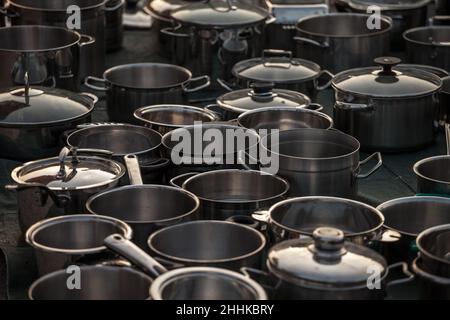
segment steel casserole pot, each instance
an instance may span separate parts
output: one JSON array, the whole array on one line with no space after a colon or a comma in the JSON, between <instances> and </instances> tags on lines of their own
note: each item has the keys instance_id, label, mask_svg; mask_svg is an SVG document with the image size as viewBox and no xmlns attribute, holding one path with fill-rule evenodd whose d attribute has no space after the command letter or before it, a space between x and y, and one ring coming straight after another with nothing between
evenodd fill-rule
<instances>
[{"instance_id":1,"label":"steel casserole pot","mask_svg":"<svg viewBox=\"0 0 450 320\"><path fill-rule=\"evenodd\" d=\"M208 76L193 78L189 70L179 66L167 64L153 63L138 63L117 66L107 70L103 75L103 78L99 78L90 76L85 79L85 86L93 90L102 91L106 92L107 98L107 108L109 120L116 122L135 123L136 119L133 116L134 112L139 108L143 106L163 104L179 104L186 103L188 98L187 94L203 89L209 86L210 80ZM195 88L194 83L200 83Z\"/></svg>"},{"instance_id":2,"label":"steel casserole pot","mask_svg":"<svg viewBox=\"0 0 450 320\"><path fill-rule=\"evenodd\" d=\"M94 106L98 100L96 96L86 93L79 94L59 89L39 87L18 87L0 90L0 146L0 157L20 161L29 161L53 156L58 153L64 143L61 138L62 134L68 130L73 130L77 125L90 121Z\"/></svg>"},{"instance_id":3,"label":"steel casserole pot","mask_svg":"<svg viewBox=\"0 0 450 320\"><path fill-rule=\"evenodd\" d=\"M420 298L424 300L450 300L450 277L445 277L437 276L431 273L424 269L423 262L419 256L413 261L412 266L412 270L415 274L415 276L418 280L419 286L418 291L419 289Z\"/></svg>"},{"instance_id":4,"label":"steel casserole pot","mask_svg":"<svg viewBox=\"0 0 450 320\"><path fill-rule=\"evenodd\" d=\"M414 276L408 272L405 264L400 264L389 266L381 255L367 248L344 240L344 233L337 229L324 227L314 230L312 239L298 239L286 241L276 245L269 250L267 261L267 269L276 282L274 299L305 300L376 300L383 299L389 286L411 280ZM402 267L407 278L388 282L388 272L395 267Z\"/></svg>"},{"instance_id":5,"label":"steel casserole pot","mask_svg":"<svg viewBox=\"0 0 450 320\"><path fill-rule=\"evenodd\" d=\"M19 210L19 221L24 231L38 221L54 216L86 212L85 204L89 197L101 191L116 187L126 171L123 165L115 161L100 157L80 155L81 154L93 154L105 156L111 156L110 152L99 150L81 150L64 148L58 158L50 158L27 163L13 170L11 176L15 184L7 186L7 189L16 190Z\"/></svg>"},{"instance_id":6,"label":"steel casserole pot","mask_svg":"<svg viewBox=\"0 0 450 320\"><path fill-rule=\"evenodd\" d=\"M371 67L348 70L336 75L332 83L335 92L336 102L334 108L335 127L340 130L352 135L360 141L363 150L374 150L388 152L398 152L421 148L434 141L436 129L435 123L439 106L439 92L442 87L442 80L434 74L415 69L408 70L395 67L401 60L393 57L382 57L374 60L381 67Z\"/></svg>"},{"instance_id":7,"label":"steel casserole pot","mask_svg":"<svg viewBox=\"0 0 450 320\"><path fill-rule=\"evenodd\" d=\"M425 271L439 277L450 278L450 224L443 225L437 226L428 229L421 232L417 238L417 244L419 251L419 255L421 259L422 266Z\"/></svg>"}]
</instances>

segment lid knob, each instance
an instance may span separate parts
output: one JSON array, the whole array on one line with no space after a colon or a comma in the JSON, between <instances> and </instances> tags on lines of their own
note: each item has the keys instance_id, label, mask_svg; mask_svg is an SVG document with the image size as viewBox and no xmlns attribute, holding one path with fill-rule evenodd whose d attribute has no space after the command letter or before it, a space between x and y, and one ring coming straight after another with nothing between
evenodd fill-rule
<instances>
[{"instance_id":1,"label":"lid knob","mask_svg":"<svg viewBox=\"0 0 450 320\"><path fill-rule=\"evenodd\" d=\"M344 255L346 251L344 247L345 241L344 233L340 230L334 228L324 227L316 229L313 233L314 245L310 248L314 255L314 259L322 263L328 263L332 264L337 263L341 260L342 255Z\"/></svg>"},{"instance_id":2,"label":"lid knob","mask_svg":"<svg viewBox=\"0 0 450 320\"><path fill-rule=\"evenodd\" d=\"M255 82L257 83L252 83L250 87L251 87L254 94L259 95L264 95L271 94L274 87L274 83L270 82Z\"/></svg>"},{"instance_id":3,"label":"lid knob","mask_svg":"<svg viewBox=\"0 0 450 320\"><path fill-rule=\"evenodd\" d=\"M401 59L400 59L396 57L379 57L375 59L374 58L374 62L379 65L383 67L383 69L380 73L384 75L391 75L396 74L392 71L392 67L402 62Z\"/></svg>"}]
</instances>

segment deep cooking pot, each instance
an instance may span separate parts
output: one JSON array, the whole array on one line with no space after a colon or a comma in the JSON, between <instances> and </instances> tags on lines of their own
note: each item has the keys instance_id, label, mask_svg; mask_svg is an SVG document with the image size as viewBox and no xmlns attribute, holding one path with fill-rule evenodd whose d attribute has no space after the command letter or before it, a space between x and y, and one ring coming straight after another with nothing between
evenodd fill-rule
<instances>
[{"instance_id":1,"label":"deep cooking pot","mask_svg":"<svg viewBox=\"0 0 450 320\"><path fill-rule=\"evenodd\" d=\"M86 93L79 94L60 89L25 86L0 90L0 157L20 161L34 160L53 156L58 153L64 143L60 137L65 131L74 129L77 125L91 120L91 114L98 99L93 95Z\"/></svg>"},{"instance_id":2,"label":"deep cooking pot","mask_svg":"<svg viewBox=\"0 0 450 320\"><path fill-rule=\"evenodd\" d=\"M24 231L36 222L56 215L73 214L85 212L85 203L89 197L101 191L116 187L119 180L125 173L125 167L121 164L109 159L91 156L82 156L78 153L96 154L104 156L111 154L106 151L98 150L82 150L63 148L59 157L40 160L27 163L14 169L10 175L16 184L7 186L7 189L16 190L17 194L19 219L21 226Z\"/></svg>"},{"instance_id":3,"label":"deep cooking pot","mask_svg":"<svg viewBox=\"0 0 450 320\"><path fill-rule=\"evenodd\" d=\"M143 107L135 111L134 117L147 126L155 130L164 135L175 129L193 125L196 122L208 123L209 122L218 121L219 119L216 114L204 109L196 107L183 105L156 105Z\"/></svg>"},{"instance_id":4,"label":"deep cooking pot","mask_svg":"<svg viewBox=\"0 0 450 320\"><path fill-rule=\"evenodd\" d=\"M407 58L409 62L414 63L430 65L442 68L450 72L450 62L448 58L450 54L450 26L428 26L407 30L403 35L403 37L406 42L406 48Z\"/></svg>"},{"instance_id":5,"label":"deep cooking pot","mask_svg":"<svg viewBox=\"0 0 450 320\"><path fill-rule=\"evenodd\" d=\"M409 29L426 25L428 16L428 6L431 0L349 0L348 5L350 11L362 13L380 13L392 19L393 24L393 28L391 32L391 48L400 51L404 49L404 43L402 37L403 32ZM370 6L377 6L379 11L370 10Z\"/></svg>"},{"instance_id":6,"label":"deep cooking pot","mask_svg":"<svg viewBox=\"0 0 450 320\"><path fill-rule=\"evenodd\" d=\"M417 256L416 238L422 231L435 226L450 223L450 199L427 196L420 196L416 197L408 197L391 200L380 205L376 208L385 216L384 228L386 229L382 237L382 242L381 251L389 263L401 261L406 261L411 263Z\"/></svg>"},{"instance_id":7,"label":"deep cooking pot","mask_svg":"<svg viewBox=\"0 0 450 320\"><path fill-rule=\"evenodd\" d=\"M297 42L297 57L310 60L315 62L323 68L335 73L353 68L371 65L374 58L384 55L389 51L389 44L390 34L392 27L392 20L381 15L380 25L380 29L368 29L367 22L370 16L365 14L339 13L332 13L323 15L306 17L300 20L297 24L297 30L298 36L293 39Z\"/></svg>"},{"instance_id":8,"label":"deep cooking pot","mask_svg":"<svg viewBox=\"0 0 450 320\"><path fill-rule=\"evenodd\" d=\"M91 37L85 36L69 30L57 27L41 26L19 26L0 28L0 61L2 61L2 67L0 73L0 87L9 87L19 85L24 85L26 81L25 76L30 84L51 87L55 87L78 92L81 81L80 74L80 53L87 49L86 45L91 45L94 41Z\"/></svg>"},{"instance_id":9,"label":"deep cooking pot","mask_svg":"<svg viewBox=\"0 0 450 320\"><path fill-rule=\"evenodd\" d=\"M84 215L72 215L48 219L38 222L29 228L26 233L26 241L34 249L38 271L41 276L77 264L100 261L114 258L114 256L103 244L104 239L110 235L115 234L120 234L127 239L131 239L132 231L130 227L122 221L104 216Z\"/></svg>"},{"instance_id":10,"label":"deep cooking pot","mask_svg":"<svg viewBox=\"0 0 450 320\"><path fill-rule=\"evenodd\" d=\"M434 275L424 270L423 263L420 257L419 257L414 260L412 267L412 271L414 272L419 283L419 288L420 298L426 300L450 300L450 277L442 277Z\"/></svg>"},{"instance_id":11,"label":"deep cooking pot","mask_svg":"<svg viewBox=\"0 0 450 320\"><path fill-rule=\"evenodd\" d=\"M440 277L450 278L450 224L444 224L446 225L435 226L421 232L417 238L417 244L420 254L421 262L423 269L427 272Z\"/></svg>"},{"instance_id":12,"label":"deep cooking pot","mask_svg":"<svg viewBox=\"0 0 450 320\"><path fill-rule=\"evenodd\" d=\"M309 128L307 129L296 129L274 133L262 137L260 145L260 159L267 159L260 166L262 170L272 172L277 169L277 174L287 180L291 186L289 196L293 197L300 196L334 196L348 198L357 198L357 180L368 177L382 166L381 153L374 153L363 161L359 161L359 142L351 136L335 130L315 129ZM373 158L377 158L377 164L365 173L361 172L362 166Z\"/></svg>"},{"instance_id":13,"label":"deep cooking pot","mask_svg":"<svg viewBox=\"0 0 450 320\"><path fill-rule=\"evenodd\" d=\"M8 0L8 7L7 14L10 19L12 25L51 25L66 28L70 25L74 29L95 39L95 43L81 52L80 65L80 74L79 76L81 80L90 75L100 76L104 70L105 66L105 28L106 24L104 11L107 0L64 0L60 1L50 0ZM80 10L80 16L81 20L78 23L74 17L75 11L69 10L73 6L77 6Z\"/></svg>"},{"instance_id":14,"label":"deep cooking pot","mask_svg":"<svg viewBox=\"0 0 450 320\"><path fill-rule=\"evenodd\" d=\"M420 70L399 68L394 67L402 60L392 57L382 57L374 60L382 67L370 67L354 69L337 74L332 81L332 85L335 91L336 102L334 108L335 127L355 137L360 141L363 150L374 150L388 152L399 152L423 147L434 141L437 115L439 104L439 92L442 86L442 80L434 74Z\"/></svg>"},{"instance_id":15,"label":"deep cooking pot","mask_svg":"<svg viewBox=\"0 0 450 320\"><path fill-rule=\"evenodd\" d=\"M185 181L182 186L185 190L189 191L196 195L200 200L202 218L210 220L225 220L233 216L240 215L250 215L256 210L268 207L284 199L289 190L289 183L283 179L279 177L262 173L258 171L240 170L218 170L199 174L192 177Z\"/></svg>"},{"instance_id":16,"label":"deep cooking pot","mask_svg":"<svg viewBox=\"0 0 450 320\"><path fill-rule=\"evenodd\" d=\"M252 217L256 220L269 226L269 236L273 243L277 243L281 241L304 236L311 237L314 230L322 226L337 228L343 230L345 237L350 241L363 245L368 243L373 240L377 240L383 224L384 218L380 211L366 204L348 199L328 197L302 197L298 198L293 198L276 203L266 211L255 212Z\"/></svg>"},{"instance_id":17,"label":"deep cooking pot","mask_svg":"<svg viewBox=\"0 0 450 320\"><path fill-rule=\"evenodd\" d=\"M136 122L133 113L139 108L143 106L167 103L179 104L186 103L188 93L198 91L209 86L210 81L208 76L193 78L190 71L182 67L168 64L152 63L136 63L117 66L107 70L103 75L103 78L89 77L86 78L85 85L90 89L107 92L107 102L108 114L111 121L130 123ZM196 87L192 87L193 83L202 81L203 83ZM99 82L103 86L98 86L93 83Z\"/></svg>"},{"instance_id":18,"label":"deep cooking pot","mask_svg":"<svg viewBox=\"0 0 450 320\"><path fill-rule=\"evenodd\" d=\"M110 0L105 4L106 28L105 34L106 44L106 51L113 51L118 50L122 47L123 39L123 16L125 9L125 4L126 0Z\"/></svg>"}]
</instances>

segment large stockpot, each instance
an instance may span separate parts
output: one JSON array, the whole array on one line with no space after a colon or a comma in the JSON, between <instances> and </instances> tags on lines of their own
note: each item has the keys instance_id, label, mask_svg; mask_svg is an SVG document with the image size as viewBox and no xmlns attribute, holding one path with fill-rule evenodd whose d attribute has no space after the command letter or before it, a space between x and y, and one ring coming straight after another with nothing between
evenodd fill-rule
<instances>
[{"instance_id":1,"label":"large stockpot","mask_svg":"<svg viewBox=\"0 0 450 320\"><path fill-rule=\"evenodd\" d=\"M161 262L175 267L186 266L207 266L224 268L239 271L242 267L261 268L263 254L266 244L265 236L253 228L232 222L222 221L201 221L189 222L168 227L160 230L152 234L148 240L148 244L150 251L156 255Z\"/></svg>"},{"instance_id":2,"label":"large stockpot","mask_svg":"<svg viewBox=\"0 0 450 320\"><path fill-rule=\"evenodd\" d=\"M259 171L239 170L218 170L204 173L193 176L183 183L183 189L191 192L200 198L202 218L210 220L225 220L233 216L248 216L258 209L269 207L285 198L289 190L289 183L283 179L276 176L265 174Z\"/></svg>"},{"instance_id":3,"label":"large stockpot","mask_svg":"<svg viewBox=\"0 0 450 320\"><path fill-rule=\"evenodd\" d=\"M428 16L428 6L431 0L349 0L348 5L351 11L362 13L373 13L378 12L392 19L393 24L393 28L391 32L391 48L399 51L404 50L404 43L402 37L403 32L409 29L426 25ZM375 12L375 5L379 9Z\"/></svg>"},{"instance_id":4,"label":"large stockpot","mask_svg":"<svg viewBox=\"0 0 450 320\"><path fill-rule=\"evenodd\" d=\"M418 280L419 284L419 288L420 298L426 300L450 300L450 278L437 276L431 273L424 269L422 259L419 257L413 261L412 266L412 270Z\"/></svg>"},{"instance_id":5,"label":"large stockpot","mask_svg":"<svg viewBox=\"0 0 450 320\"><path fill-rule=\"evenodd\" d=\"M250 153L253 157L257 157L258 147L260 140L259 136L255 131L224 123L206 123L208 124L196 125L177 129L170 132L163 136L163 156L172 160L172 165L169 171L169 177L172 178L184 173L197 172L203 172L220 169L242 169L242 160L239 153L243 151Z\"/></svg>"},{"instance_id":6,"label":"large stockpot","mask_svg":"<svg viewBox=\"0 0 450 320\"><path fill-rule=\"evenodd\" d=\"M16 168L12 171L11 176L15 184L7 186L8 189L17 191L19 222L24 231L38 221L55 216L80 213L86 212L85 204L89 197L101 191L116 187L126 171L122 164L109 159L91 156L82 156L78 153L98 154L103 156L111 154L100 150L80 150L64 148L60 153L59 157L33 161Z\"/></svg>"},{"instance_id":7,"label":"large stockpot","mask_svg":"<svg viewBox=\"0 0 450 320\"><path fill-rule=\"evenodd\" d=\"M139 168L137 160L135 156L126 156L127 169L130 176L131 185L109 190L95 195L88 200L86 204L87 210L92 213L105 216L109 216L126 222L132 227L134 236L133 237L134 242L143 249L147 248L146 243L149 236L158 229L183 222L197 219L200 204L199 200L194 194L182 189L169 186L159 185L143 185L138 174Z\"/></svg>"},{"instance_id":8,"label":"large stockpot","mask_svg":"<svg viewBox=\"0 0 450 320\"><path fill-rule=\"evenodd\" d=\"M275 204L266 211L256 212L253 216L254 219L268 225L270 238L274 243L294 238L298 238L304 236L311 237L315 229L323 226L328 227L337 228L343 231L346 238L350 241L363 245L369 244L370 241L377 240L384 222L384 218L380 211L366 204L348 199L329 197L320 197L304 197L288 199Z\"/></svg>"},{"instance_id":9,"label":"large stockpot","mask_svg":"<svg viewBox=\"0 0 450 320\"><path fill-rule=\"evenodd\" d=\"M382 237L382 244L381 251L389 263L404 261L412 262L416 258L417 254L416 237L423 231L431 227L450 223L450 199L438 197L422 196L408 197L391 200L380 205L376 208L385 216L384 228L386 229Z\"/></svg>"},{"instance_id":10,"label":"large stockpot","mask_svg":"<svg viewBox=\"0 0 450 320\"><path fill-rule=\"evenodd\" d=\"M425 271L437 276L440 277L450 278L450 224L446 224L444 225L435 226L421 232L417 238L417 245L422 266Z\"/></svg>"},{"instance_id":11,"label":"large stockpot","mask_svg":"<svg viewBox=\"0 0 450 320\"><path fill-rule=\"evenodd\" d=\"M105 28L106 24L105 17L105 4L108 0L64 0L60 1L50 0L8 0L8 14L12 25L49 25L63 27L65 28L73 22L75 29L95 39L95 43L81 52L80 65L80 79L84 79L88 75L95 75L100 76L104 70L105 66ZM77 6L80 10L80 21L74 20L74 7L70 6Z\"/></svg>"},{"instance_id":12,"label":"large stockpot","mask_svg":"<svg viewBox=\"0 0 450 320\"><path fill-rule=\"evenodd\" d=\"M382 16L380 20L380 29L368 29L367 22L370 16L363 14L333 14L307 17L300 20L297 24L297 28L298 36L293 39L297 42L297 57L310 60L315 62L323 68L335 73L353 68L364 66L370 66L374 58L384 55L389 51L389 40L392 27L392 20Z\"/></svg>"},{"instance_id":13,"label":"large stockpot","mask_svg":"<svg viewBox=\"0 0 450 320\"><path fill-rule=\"evenodd\" d=\"M334 119L336 128L352 135L360 141L363 150L372 150L388 152L400 152L424 147L434 141L439 104L439 92L442 87L442 80L437 75L417 69L396 68L395 65L401 62L399 58L389 57L382 57L374 60L381 67L369 67L353 69L337 74L333 80L332 85L335 91Z\"/></svg>"},{"instance_id":14,"label":"large stockpot","mask_svg":"<svg viewBox=\"0 0 450 320\"><path fill-rule=\"evenodd\" d=\"M38 271L41 276L49 273L82 263L95 263L114 258L114 256L103 244L105 238L113 234L120 234L127 239L131 239L132 231L130 227L122 221L108 217L89 215L72 215L48 219L38 222L30 227L26 233L26 241L34 250L36 258Z\"/></svg>"},{"instance_id":15,"label":"large stockpot","mask_svg":"<svg viewBox=\"0 0 450 320\"><path fill-rule=\"evenodd\" d=\"M220 120L217 115L205 109L191 106L181 105L155 105L143 107L135 111L134 117L147 126L155 130L164 135L175 129L193 125L197 122L207 123Z\"/></svg>"},{"instance_id":16,"label":"large stockpot","mask_svg":"<svg viewBox=\"0 0 450 320\"><path fill-rule=\"evenodd\" d=\"M86 93L79 94L60 89L27 86L0 90L0 157L20 161L28 161L51 157L58 153L64 143L61 138L65 131L72 130L82 123L89 122L95 105L98 100L96 96Z\"/></svg>"},{"instance_id":17,"label":"large stockpot","mask_svg":"<svg viewBox=\"0 0 450 320\"><path fill-rule=\"evenodd\" d=\"M78 91L81 82L80 73L80 53L85 50L85 46L92 43L95 40L86 36L82 36L76 32L57 27L41 26L15 26L0 29L0 37L2 41L0 45L0 59L2 62L2 67L0 73L0 87L10 87L19 85L23 85L27 82L32 85L55 87L74 91Z\"/></svg>"},{"instance_id":18,"label":"large stockpot","mask_svg":"<svg viewBox=\"0 0 450 320\"><path fill-rule=\"evenodd\" d=\"M360 146L359 142L351 136L335 130L316 129L308 128L282 131L261 137L260 160L267 158L260 166L262 171L277 170L277 174L287 180L290 184L289 196L293 197L300 196L334 196L348 198L357 198L357 183L358 179L366 178L376 171L382 164L381 153L375 153L360 162L359 152ZM361 172L362 166L369 162L373 158L377 158L377 164L366 172Z\"/></svg>"},{"instance_id":19,"label":"large stockpot","mask_svg":"<svg viewBox=\"0 0 450 320\"><path fill-rule=\"evenodd\" d=\"M132 123L137 122L133 116L134 112L142 106L155 105L166 103L181 104L187 102L187 94L193 92L197 91L209 86L210 81L208 76L193 78L190 71L182 67L168 64L152 63L139 63L116 66L105 71L103 78L87 77L84 83L88 88L99 91L105 91L107 94L107 109L110 121ZM192 87L192 83L203 81L205 82L196 87ZM95 83L102 83L102 86L95 85Z\"/></svg>"},{"instance_id":20,"label":"large stockpot","mask_svg":"<svg viewBox=\"0 0 450 320\"><path fill-rule=\"evenodd\" d=\"M403 34L403 37L406 42L406 48L407 58L409 62L414 63L436 66L444 69L450 72L450 62L448 58L450 54L450 26L428 26L426 27L415 28L407 31Z\"/></svg>"}]
</instances>

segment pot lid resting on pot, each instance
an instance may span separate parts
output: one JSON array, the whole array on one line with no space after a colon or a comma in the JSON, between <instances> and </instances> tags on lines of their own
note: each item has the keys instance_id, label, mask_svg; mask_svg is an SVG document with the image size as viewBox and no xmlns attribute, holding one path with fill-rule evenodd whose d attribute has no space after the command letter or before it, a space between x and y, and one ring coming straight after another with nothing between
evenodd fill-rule
<instances>
[{"instance_id":1,"label":"pot lid resting on pot","mask_svg":"<svg viewBox=\"0 0 450 320\"><path fill-rule=\"evenodd\" d=\"M370 276L378 271L380 280L385 278L387 267L387 263L381 255L365 247L344 240L344 233L336 228L317 228L313 233L313 240L307 239L295 239L282 242L274 246L270 251L268 256L267 265L271 273L286 281L306 286L346 287L362 286L366 287Z\"/></svg>"},{"instance_id":2,"label":"pot lid resting on pot","mask_svg":"<svg viewBox=\"0 0 450 320\"><path fill-rule=\"evenodd\" d=\"M366 11L369 6L378 6L382 10L404 10L413 9L421 7L428 5L431 0L349 0L349 6L353 8L358 10L362 10Z\"/></svg>"},{"instance_id":3,"label":"pot lid resting on pot","mask_svg":"<svg viewBox=\"0 0 450 320\"><path fill-rule=\"evenodd\" d=\"M263 8L235 0L207 0L205 1L193 2L193 3L175 10L171 12L171 17L178 22L184 25L190 25L198 27L224 29L251 26L261 23L269 17L269 12Z\"/></svg>"},{"instance_id":4,"label":"pot lid resting on pot","mask_svg":"<svg viewBox=\"0 0 450 320\"><path fill-rule=\"evenodd\" d=\"M372 67L353 69L339 73L334 78L332 82L333 88L346 93L382 98L411 97L428 95L440 90L442 86L442 81L437 75L417 69L396 68L395 65L399 64L402 60L392 57L384 57L375 59L375 63L379 64L382 67Z\"/></svg>"},{"instance_id":5,"label":"pot lid resting on pot","mask_svg":"<svg viewBox=\"0 0 450 320\"><path fill-rule=\"evenodd\" d=\"M217 103L223 108L232 112L243 113L247 111L265 107L295 107L306 106L310 104L310 100L306 95L293 91L278 89L274 89L274 83L254 83L251 88L238 90L227 93L217 99Z\"/></svg>"},{"instance_id":6,"label":"pot lid resting on pot","mask_svg":"<svg viewBox=\"0 0 450 320\"><path fill-rule=\"evenodd\" d=\"M105 185L110 183L119 179L125 174L125 167L119 163L109 159L99 157L87 156L80 156L77 154L88 150L81 150L64 148L58 158L45 159L31 162L24 164L24 166L14 169L12 176L16 183L21 184L35 184L45 186L52 190L62 190L85 189ZM107 151L97 150L89 150L91 152L103 153L107 154Z\"/></svg>"},{"instance_id":7,"label":"pot lid resting on pot","mask_svg":"<svg viewBox=\"0 0 450 320\"><path fill-rule=\"evenodd\" d=\"M0 91L0 126L19 126L51 124L73 120L84 116L92 111L97 98L93 95L73 93L69 91L58 89L38 87L29 88L28 95L26 88L10 89Z\"/></svg>"}]
</instances>

